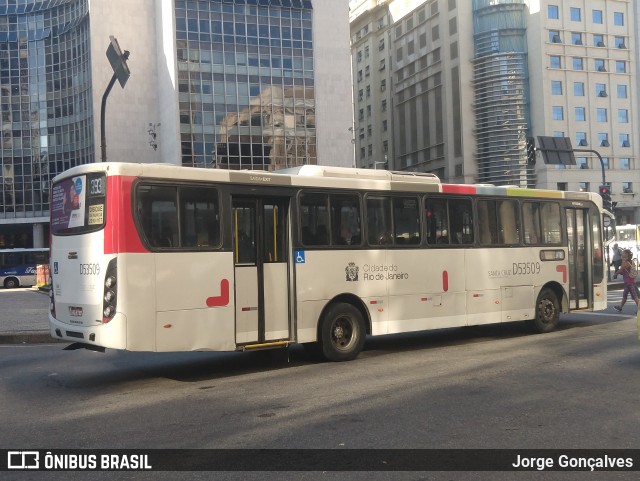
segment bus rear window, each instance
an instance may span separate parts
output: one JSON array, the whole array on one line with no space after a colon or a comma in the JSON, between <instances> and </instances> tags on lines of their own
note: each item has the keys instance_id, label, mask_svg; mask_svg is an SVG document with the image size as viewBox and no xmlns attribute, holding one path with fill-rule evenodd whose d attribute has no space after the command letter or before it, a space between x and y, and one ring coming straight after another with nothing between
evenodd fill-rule
<instances>
[{"instance_id":1,"label":"bus rear window","mask_svg":"<svg viewBox=\"0 0 640 481\"><path fill-rule=\"evenodd\" d=\"M66 235L81 234L100 230L104 226L106 210L106 176L102 173L94 173L67 178L54 184L52 190L51 228L54 235Z\"/></svg>"}]
</instances>

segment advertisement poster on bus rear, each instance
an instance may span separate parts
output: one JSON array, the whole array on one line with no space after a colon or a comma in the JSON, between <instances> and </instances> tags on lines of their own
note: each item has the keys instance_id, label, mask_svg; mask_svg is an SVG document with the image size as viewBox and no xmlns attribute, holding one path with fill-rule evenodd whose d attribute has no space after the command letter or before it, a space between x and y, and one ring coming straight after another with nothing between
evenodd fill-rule
<instances>
[{"instance_id":1,"label":"advertisement poster on bus rear","mask_svg":"<svg viewBox=\"0 0 640 481\"><path fill-rule=\"evenodd\" d=\"M73 177L58 183L53 187L52 196L52 219L51 217L52 228L63 229L84 226L85 220L86 176Z\"/></svg>"}]
</instances>

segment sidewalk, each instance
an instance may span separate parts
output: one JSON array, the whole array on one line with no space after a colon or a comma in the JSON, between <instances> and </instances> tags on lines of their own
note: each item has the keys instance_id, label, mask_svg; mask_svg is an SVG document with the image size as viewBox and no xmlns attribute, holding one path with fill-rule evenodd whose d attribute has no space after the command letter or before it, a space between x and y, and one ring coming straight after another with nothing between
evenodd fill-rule
<instances>
[{"instance_id":1,"label":"sidewalk","mask_svg":"<svg viewBox=\"0 0 640 481\"><path fill-rule=\"evenodd\" d=\"M49 301L49 293L35 288L0 289L0 344L19 344L50 343L61 342L54 339L50 336L48 317Z\"/></svg>"}]
</instances>

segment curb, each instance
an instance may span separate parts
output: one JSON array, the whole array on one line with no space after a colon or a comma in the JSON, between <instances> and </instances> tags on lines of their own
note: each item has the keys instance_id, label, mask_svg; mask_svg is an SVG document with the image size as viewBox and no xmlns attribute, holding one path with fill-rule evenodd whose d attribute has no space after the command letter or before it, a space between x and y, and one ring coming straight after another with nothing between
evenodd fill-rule
<instances>
[{"instance_id":1,"label":"curb","mask_svg":"<svg viewBox=\"0 0 640 481\"><path fill-rule=\"evenodd\" d=\"M0 345L13 344L47 344L64 343L69 342L52 338L49 331L32 331L30 332L26 332L4 333L0 334Z\"/></svg>"}]
</instances>

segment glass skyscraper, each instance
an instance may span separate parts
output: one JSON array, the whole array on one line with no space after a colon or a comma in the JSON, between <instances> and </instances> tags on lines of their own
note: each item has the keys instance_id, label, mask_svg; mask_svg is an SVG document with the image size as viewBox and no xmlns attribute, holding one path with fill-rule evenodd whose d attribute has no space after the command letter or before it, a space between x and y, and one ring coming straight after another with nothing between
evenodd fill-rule
<instances>
[{"instance_id":1,"label":"glass skyscraper","mask_svg":"<svg viewBox=\"0 0 640 481\"><path fill-rule=\"evenodd\" d=\"M231 0L179 1L175 3L181 150L183 165L199 167L211 166L234 169L274 169L317 163L314 72L312 28L313 16L311 0Z\"/></svg>"},{"instance_id":2,"label":"glass skyscraper","mask_svg":"<svg viewBox=\"0 0 640 481\"><path fill-rule=\"evenodd\" d=\"M350 80L348 41L348 4L340 0L0 0L0 128L2 132L0 156L0 247L46 247L49 229L49 187L53 177L77 165L100 161L100 102L113 70L105 54L111 36L116 37L123 50L129 50L131 76L124 89L117 87L110 92L105 115L107 161L159 162L193 167L272 170L317 163L320 150L326 165L352 166Z\"/></svg>"},{"instance_id":3,"label":"glass skyscraper","mask_svg":"<svg viewBox=\"0 0 640 481\"><path fill-rule=\"evenodd\" d=\"M0 153L0 219L32 219L49 220L49 186L51 178L69 167L94 161L93 153L90 62L89 53L89 25L87 0L56 0L44 1L11 0L0 3L0 115L2 138ZM34 241L32 227L28 223L0 224L0 247L32 246ZM41 237L46 238L46 232L41 232Z\"/></svg>"}]
</instances>

